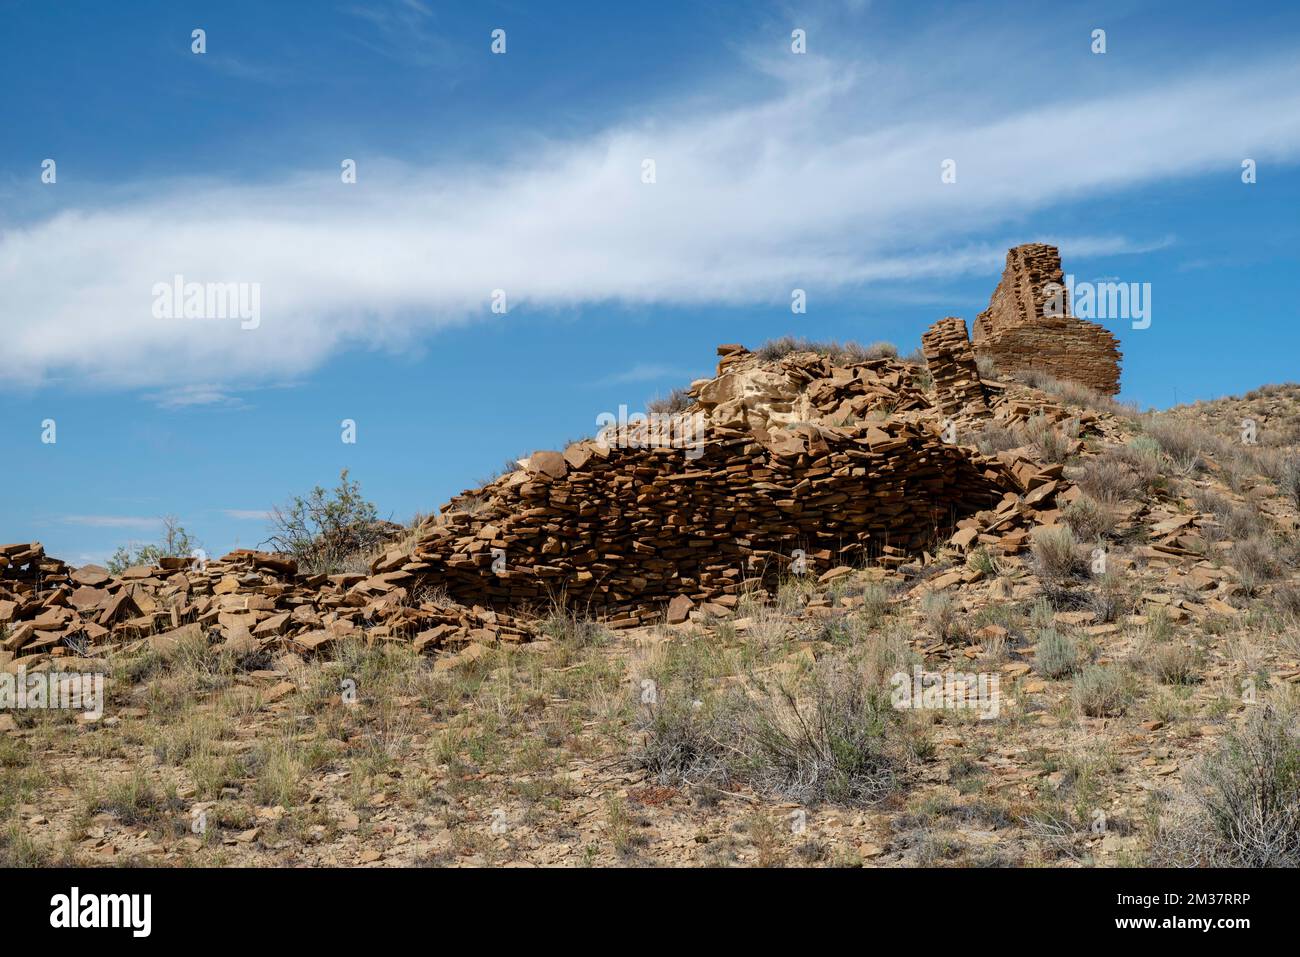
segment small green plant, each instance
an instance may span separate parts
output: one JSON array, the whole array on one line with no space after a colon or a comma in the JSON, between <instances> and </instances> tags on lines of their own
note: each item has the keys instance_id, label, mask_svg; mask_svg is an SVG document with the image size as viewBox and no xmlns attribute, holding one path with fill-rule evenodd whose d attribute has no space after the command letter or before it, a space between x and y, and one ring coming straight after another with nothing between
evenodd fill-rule
<instances>
[{"instance_id":1,"label":"small green plant","mask_svg":"<svg viewBox=\"0 0 1300 957\"><path fill-rule=\"evenodd\" d=\"M1035 668L1041 675L1054 679L1059 679L1076 671L1079 665L1079 650L1074 639L1055 628L1048 627L1040 631L1035 653Z\"/></svg>"},{"instance_id":2,"label":"small green plant","mask_svg":"<svg viewBox=\"0 0 1300 957\"><path fill-rule=\"evenodd\" d=\"M1035 569L1041 578L1053 582L1058 582L1072 577L1081 571L1083 563L1079 554L1077 540L1068 526L1042 528L1033 538L1032 549Z\"/></svg>"},{"instance_id":3,"label":"small green plant","mask_svg":"<svg viewBox=\"0 0 1300 957\"><path fill-rule=\"evenodd\" d=\"M162 558L192 558L200 547L198 541L192 537L175 516L165 516L162 520L164 528L162 539L156 543L143 544L134 547L122 546L117 549L109 560L107 566L110 573L119 574L126 569L135 566L157 566Z\"/></svg>"},{"instance_id":4,"label":"small green plant","mask_svg":"<svg viewBox=\"0 0 1300 957\"><path fill-rule=\"evenodd\" d=\"M967 566L973 570L981 573L990 578L999 576L1002 572L1002 567L996 558L987 548L980 546L972 551L967 557Z\"/></svg>"},{"instance_id":5,"label":"small green plant","mask_svg":"<svg viewBox=\"0 0 1300 957\"><path fill-rule=\"evenodd\" d=\"M1131 697L1129 683L1123 673L1114 667L1093 664L1085 666L1075 677L1073 688L1073 700L1076 706L1083 714L1093 717L1114 716L1125 712Z\"/></svg>"},{"instance_id":6,"label":"small green plant","mask_svg":"<svg viewBox=\"0 0 1300 957\"><path fill-rule=\"evenodd\" d=\"M378 518L375 505L363 498L358 481L349 481L349 471L345 469L340 472L339 485L331 491L317 485L307 497L295 496L286 506L273 509L271 521L275 532L264 543L296 558L301 569L311 573L332 573L365 564L368 555L389 539L389 526Z\"/></svg>"}]
</instances>

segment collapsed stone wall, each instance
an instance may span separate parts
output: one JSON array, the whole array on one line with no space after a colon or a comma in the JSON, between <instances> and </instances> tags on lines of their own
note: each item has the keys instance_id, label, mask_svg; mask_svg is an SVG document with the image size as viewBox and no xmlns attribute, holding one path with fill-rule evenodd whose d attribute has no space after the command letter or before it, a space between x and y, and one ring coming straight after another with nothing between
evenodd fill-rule
<instances>
[{"instance_id":1,"label":"collapsed stone wall","mask_svg":"<svg viewBox=\"0 0 1300 957\"><path fill-rule=\"evenodd\" d=\"M964 320L958 317L947 317L935 323L922 337L922 348L934 385L941 410L945 415L952 416L965 412L976 415L986 413L988 408L975 357Z\"/></svg>"},{"instance_id":2,"label":"collapsed stone wall","mask_svg":"<svg viewBox=\"0 0 1300 957\"><path fill-rule=\"evenodd\" d=\"M415 569L398 567L376 577L356 573L311 575L299 573L296 563L286 556L240 549L217 560L203 561L166 557L156 566L135 566L114 574L101 566L87 565L75 569L46 554L41 543L0 545L0 672L48 669L55 660L72 669L87 655L119 650L129 653L147 647L160 655L171 655L186 641L209 633L221 637L220 649L248 659L267 651L317 652L350 637L411 642L423 650L472 641L523 640L529 632L506 613L480 607L464 607L415 588Z\"/></svg>"},{"instance_id":3,"label":"collapsed stone wall","mask_svg":"<svg viewBox=\"0 0 1300 957\"><path fill-rule=\"evenodd\" d=\"M1116 337L1102 326L1070 316L1058 248L1045 244L1023 244L1008 251L1004 272L991 297L989 307L978 315L971 335L976 355L989 357L1003 372L1038 370L1064 380L1080 383L1108 396L1119 392L1121 354Z\"/></svg>"},{"instance_id":4,"label":"collapsed stone wall","mask_svg":"<svg viewBox=\"0 0 1300 957\"><path fill-rule=\"evenodd\" d=\"M914 553L951 529L959 518L998 503L1009 486L998 467L981 468L967 450L944 444L932 431L900 421L883 421L877 426L854 430L805 424L761 440L751 432L713 428L699 458L688 461L680 449L603 447L595 439L576 443L563 452L535 453L524 468L484 491L473 512L455 506L423 529L411 558L462 604L543 605L556 598L627 625L658 619L667 600L683 594L694 601L734 602L747 578L772 582L802 548L810 571L856 562L887 549ZM404 563L408 557L396 552L385 561Z\"/></svg>"},{"instance_id":5,"label":"collapsed stone wall","mask_svg":"<svg viewBox=\"0 0 1300 957\"><path fill-rule=\"evenodd\" d=\"M802 555L802 571L821 575L868 558L883 566L903 565L959 527L957 545L970 548L976 539L1007 551L1024 547L1023 526L1052 510L1059 476L1018 454L1004 452L991 459L941 439L938 412L912 366L891 357L856 359L798 352L766 360L739 346L723 346L717 376L692 383L693 406L661 430L654 422L626 423L560 451L533 453L518 470L461 496L373 562L369 574L308 574L286 556L241 549L212 562L174 558L113 573L92 564L75 569L46 555L39 543L0 545L0 670L76 665L87 655L148 648L170 655L188 640L219 636L221 649L247 659L275 649L311 654L351 637L410 642L424 651L477 642L522 640L530 634L529 605L541 611L556 598L619 627L659 620L667 604L725 611L752 584L770 585ZM998 415L1028 415L1033 410L998 408Z\"/></svg>"}]
</instances>

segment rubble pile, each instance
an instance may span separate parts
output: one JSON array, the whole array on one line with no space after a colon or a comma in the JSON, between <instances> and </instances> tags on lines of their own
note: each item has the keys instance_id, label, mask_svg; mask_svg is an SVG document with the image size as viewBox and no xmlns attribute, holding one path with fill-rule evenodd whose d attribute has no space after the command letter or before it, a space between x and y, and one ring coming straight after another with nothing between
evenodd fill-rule
<instances>
[{"instance_id":1,"label":"rubble pile","mask_svg":"<svg viewBox=\"0 0 1300 957\"><path fill-rule=\"evenodd\" d=\"M415 570L396 568L376 577L362 574L305 575L285 556L240 549L215 562L166 557L160 566L138 566L113 574L96 564L74 569L46 555L40 543L0 545L0 667L33 669L55 658L121 650L164 649L198 627L229 649L249 656L265 649L317 653L341 639L364 634L367 641L402 640L430 650L469 641L523 640L529 633L509 615L487 608L456 605L416 582Z\"/></svg>"}]
</instances>

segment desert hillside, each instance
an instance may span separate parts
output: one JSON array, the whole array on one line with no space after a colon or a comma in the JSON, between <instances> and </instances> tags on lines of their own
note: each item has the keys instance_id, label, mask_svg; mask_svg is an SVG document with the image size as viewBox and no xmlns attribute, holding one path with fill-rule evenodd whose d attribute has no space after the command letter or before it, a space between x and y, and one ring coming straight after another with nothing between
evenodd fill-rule
<instances>
[{"instance_id":1,"label":"desert hillside","mask_svg":"<svg viewBox=\"0 0 1300 957\"><path fill-rule=\"evenodd\" d=\"M0 714L0 863L279 865L993 865L1296 864L1300 859L1295 709L1300 672L1300 385L1268 386L1241 397L1144 414L1115 400L1120 354L1090 323L1055 317L1051 361L1023 349L1045 318L1024 277L1060 269L1052 247L1018 248L973 340L960 318L939 321L909 358L889 346L788 341L719 347L716 374L562 449L541 450L405 528L385 528L365 553L310 567L288 552L240 551L218 558L172 555L120 569L69 566L34 542L0 546L0 667L7 676L106 674L102 716L33 709ZM1103 391L1066 379L1074 356Z\"/></svg>"}]
</instances>

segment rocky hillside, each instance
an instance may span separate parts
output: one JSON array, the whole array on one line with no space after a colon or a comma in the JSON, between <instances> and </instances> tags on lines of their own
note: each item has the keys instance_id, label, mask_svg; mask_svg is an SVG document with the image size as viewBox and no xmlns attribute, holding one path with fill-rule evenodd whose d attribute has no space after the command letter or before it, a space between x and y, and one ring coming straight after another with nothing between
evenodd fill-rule
<instances>
[{"instance_id":1,"label":"rocky hillside","mask_svg":"<svg viewBox=\"0 0 1300 957\"><path fill-rule=\"evenodd\" d=\"M1282 436L1291 388L1144 417L1070 384L983 379L980 415L945 415L925 364L821 348L723 349L718 376L693 385L684 415L701 412L719 432L692 463L679 449L579 442L460 497L361 575L305 576L274 555L239 552L203 566L72 570L32 545L1 548L4 671L108 670L108 703L99 722L27 710L1 717L5 862L402 863L1110 863L1244 861L1288 847L1259 849L1205 825L1204 793L1237 753L1291 739L1279 720L1300 677L1294 449ZM891 707L893 674L961 675L955 707ZM592 572L579 605L547 601L546 576L576 576ZM1265 424L1255 447L1236 439L1232 424L1250 414ZM997 697L964 700L963 689L996 678ZM493 547L506 553L504 576L490 570ZM608 615L589 615L585 600L600 594ZM685 554L655 554L669 537Z\"/></svg>"},{"instance_id":2,"label":"rocky hillside","mask_svg":"<svg viewBox=\"0 0 1300 957\"><path fill-rule=\"evenodd\" d=\"M963 321L947 319L925 336L923 360L900 360L893 350L792 342L720 347L718 368L654 417L612 423L596 437L526 457L516 469L464 494L371 557L369 573L306 574L285 556L244 550L204 563L179 558L120 571L67 566L34 543L0 546L0 669L6 677L107 675L102 715L27 708L0 712L0 863L813 865L1300 863L1297 696L1300 679L1300 465L1294 385L1147 415L1032 367L1004 377L971 347Z\"/></svg>"}]
</instances>

